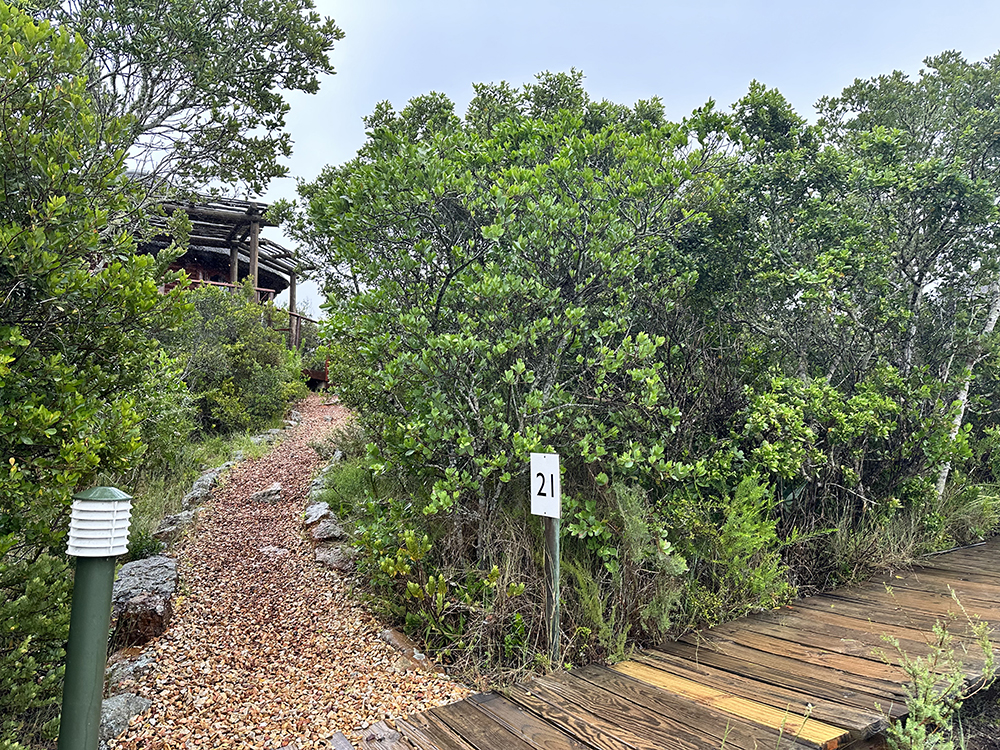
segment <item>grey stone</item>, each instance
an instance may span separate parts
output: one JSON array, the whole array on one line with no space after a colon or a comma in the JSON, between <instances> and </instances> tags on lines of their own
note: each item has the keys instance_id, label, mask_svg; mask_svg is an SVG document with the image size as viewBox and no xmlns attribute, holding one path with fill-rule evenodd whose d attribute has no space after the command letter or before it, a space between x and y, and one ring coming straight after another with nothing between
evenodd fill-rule
<instances>
[{"instance_id":1,"label":"grey stone","mask_svg":"<svg viewBox=\"0 0 1000 750\"><path fill-rule=\"evenodd\" d=\"M107 690L110 696L123 692L122 687L135 682L150 672L156 663L155 655L148 653L144 653L132 659L125 658L115 661L113 656L106 671Z\"/></svg>"},{"instance_id":2,"label":"grey stone","mask_svg":"<svg viewBox=\"0 0 1000 750\"><path fill-rule=\"evenodd\" d=\"M112 606L121 605L138 594L150 592L170 597L175 593L178 581L177 563L174 559L164 555L157 555L145 559L131 562L122 566L113 587Z\"/></svg>"},{"instance_id":3,"label":"grey stone","mask_svg":"<svg viewBox=\"0 0 1000 750\"><path fill-rule=\"evenodd\" d=\"M290 556L290 551L286 548L277 547L277 546L270 545L260 548L259 552L263 555L270 557L282 558Z\"/></svg>"},{"instance_id":4,"label":"grey stone","mask_svg":"<svg viewBox=\"0 0 1000 750\"><path fill-rule=\"evenodd\" d=\"M249 498L249 501L253 503L275 503L281 500L282 485L277 481L265 490L256 493Z\"/></svg>"},{"instance_id":5,"label":"grey stone","mask_svg":"<svg viewBox=\"0 0 1000 750\"><path fill-rule=\"evenodd\" d=\"M355 569L356 551L347 544L318 545L314 551L314 559L319 563L329 568L342 573L352 573Z\"/></svg>"},{"instance_id":6,"label":"grey stone","mask_svg":"<svg viewBox=\"0 0 1000 750\"><path fill-rule=\"evenodd\" d=\"M332 518L332 513L327 502L317 502L309 505L305 511L303 521L304 525L308 527L320 522L322 520Z\"/></svg>"},{"instance_id":7,"label":"grey stone","mask_svg":"<svg viewBox=\"0 0 1000 750\"><path fill-rule=\"evenodd\" d=\"M99 740L105 743L118 737L127 729L132 718L146 712L151 707L151 701L131 693L122 693L102 701L99 731Z\"/></svg>"},{"instance_id":8,"label":"grey stone","mask_svg":"<svg viewBox=\"0 0 1000 750\"><path fill-rule=\"evenodd\" d=\"M165 517L154 532L152 537L166 544L173 543L194 520L198 512L198 508L191 508L180 513Z\"/></svg>"},{"instance_id":9,"label":"grey stone","mask_svg":"<svg viewBox=\"0 0 1000 750\"><path fill-rule=\"evenodd\" d=\"M342 527L330 518L324 518L317 523L310 531L310 537L315 541L319 542L345 539L347 536Z\"/></svg>"},{"instance_id":10,"label":"grey stone","mask_svg":"<svg viewBox=\"0 0 1000 750\"><path fill-rule=\"evenodd\" d=\"M251 442L258 445L264 443L269 444L273 444L278 438L282 434L282 430L278 429L272 429L250 438Z\"/></svg>"},{"instance_id":11,"label":"grey stone","mask_svg":"<svg viewBox=\"0 0 1000 750\"><path fill-rule=\"evenodd\" d=\"M117 613L113 642L116 648L142 645L164 633L168 628L173 612L171 598L150 591L137 595L126 601Z\"/></svg>"},{"instance_id":12,"label":"grey stone","mask_svg":"<svg viewBox=\"0 0 1000 750\"><path fill-rule=\"evenodd\" d=\"M183 510L187 511L210 500L211 496L210 492L191 491L182 498L181 506Z\"/></svg>"},{"instance_id":13,"label":"grey stone","mask_svg":"<svg viewBox=\"0 0 1000 750\"><path fill-rule=\"evenodd\" d=\"M300 422L302 419L302 414L296 410L292 410L289 415L289 419L293 421Z\"/></svg>"},{"instance_id":14,"label":"grey stone","mask_svg":"<svg viewBox=\"0 0 1000 750\"><path fill-rule=\"evenodd\" d=\"M172 616L172 597L176 590L178 577L176 561L163 555L159 555L126 564L120 570L112 591L112 619L115 623L114 642L116 647L142 644L163 633L166 629Z\"/></svg>"}]
</instances>

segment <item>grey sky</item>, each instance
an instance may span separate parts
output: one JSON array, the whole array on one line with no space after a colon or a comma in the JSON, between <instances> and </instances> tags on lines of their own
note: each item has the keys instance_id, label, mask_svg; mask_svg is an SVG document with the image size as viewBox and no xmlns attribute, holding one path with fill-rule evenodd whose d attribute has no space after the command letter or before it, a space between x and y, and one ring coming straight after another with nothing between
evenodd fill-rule
<instances>
[{"instance_id":1,"label":"grey sky","mask_svg":"<svg viewBox=\"0 0 1000 750\"><path fill-rule=\"evenodd\" d=\"M664 102L669 119L680 119L710 98L726 109L742 95L753 78L780 90L802 115L809 116L818 97L835 94L858 77L867 78L899 69L916 74L924 57L958 48L968 60L980 60L1000 50L1000 2L878 2L777 2L724 0L602 3L534 0L405 2L401 0L315 0L321 14L333 17L346 34L331 55L337 74L326 79L316 96L292 96L288 122L296 150L288 163L291 178L314 179L326 164L338 164L352 158L365 139L363 119L379 101L388 100L399 110L411 97L433 91L445 93L456 103L456 112L463 115L475 82L505 81L519 86L541 71L583 70L589 96L625 104L658 95ZM295 196L295 179L274 181L264 199ZM315 315L320 301L314 285L305 285L300 296Z\"/></svg>"}]
</instances>

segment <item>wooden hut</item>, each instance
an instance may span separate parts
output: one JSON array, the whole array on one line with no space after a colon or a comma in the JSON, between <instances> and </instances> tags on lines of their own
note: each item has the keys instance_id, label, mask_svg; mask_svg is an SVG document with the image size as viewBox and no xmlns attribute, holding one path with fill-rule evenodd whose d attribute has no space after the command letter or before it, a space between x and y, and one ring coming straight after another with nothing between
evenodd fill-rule
<instances>
[{"instance_id":1,"label":"wooden hut","mask_svg":"<svg viewBox=\"0 0 1000 750\"><path fill-rule=\"evenodd\" d=\"M278 225L265 219L268 203L222 198L206 199L196 202L165 201L162 205L167 216L179 209L186 213L192 225L187 252L170 265L171 270L184 270L194 284L206 284L233 289L240 287L249 277L260 301L273 301L278 294L288 288L290 317L289 344L298 347L302 320L310 320L296 313L296 296L297 274L302 267L301 259L278 243L261 235L263 229ZM170 239L165 232L139 245L139 252L155 254L169 245ZM166 226L166 217L153 217L154 226Z\"/></svg>"}]
</instances>

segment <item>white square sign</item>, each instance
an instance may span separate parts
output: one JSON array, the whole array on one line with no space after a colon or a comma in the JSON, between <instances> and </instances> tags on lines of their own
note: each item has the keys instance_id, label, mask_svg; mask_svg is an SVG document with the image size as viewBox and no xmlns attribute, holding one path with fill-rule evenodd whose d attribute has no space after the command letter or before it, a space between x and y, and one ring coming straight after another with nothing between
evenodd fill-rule
<instances>
[{"instance_id":1,"label":"white square sign","mask_svg":"<svg viewBox=\"0 0 1000 750\"><path fill-rule=\"evenodd\" d=\"M561 490L559 460L559 454L530 453L530 470L531 514L552 518L561 518Z\"/></svg>"}]
</instances>

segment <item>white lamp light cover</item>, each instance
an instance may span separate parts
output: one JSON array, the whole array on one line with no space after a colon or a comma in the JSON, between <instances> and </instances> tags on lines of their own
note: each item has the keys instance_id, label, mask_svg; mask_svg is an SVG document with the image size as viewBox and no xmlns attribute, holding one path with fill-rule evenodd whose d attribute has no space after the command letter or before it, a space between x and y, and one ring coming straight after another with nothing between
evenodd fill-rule
<instances>
[{"instance_id":1,"label":"white lamp light cover","mask_svg":"<svg viewBox=\"0 0 1000 750\"><path fill-rule=\"evenodd\" d=\"M68 547L67 551L69 555L80 557L106 557L122 555L127 551L131 509L131 499L109 501L76 499L72 506L70 523Z\"/></svg>"}]
</instances>

